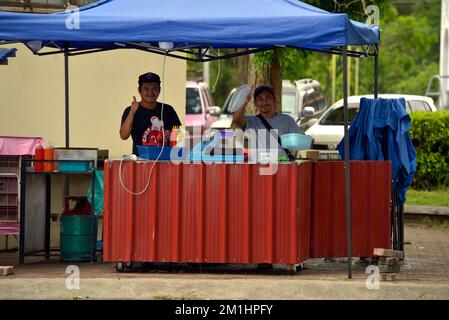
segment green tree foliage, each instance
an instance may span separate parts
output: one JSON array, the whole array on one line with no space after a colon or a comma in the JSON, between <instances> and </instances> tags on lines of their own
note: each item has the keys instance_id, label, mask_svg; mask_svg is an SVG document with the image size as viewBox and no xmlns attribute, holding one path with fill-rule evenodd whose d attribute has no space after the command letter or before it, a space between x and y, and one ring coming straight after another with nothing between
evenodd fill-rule
<instances>
[{"instance_id":1,"label":"green tree foliage","mask_svg":"<svg viewBox=\"0 0 449 320\"><path fill-rule=\"evenodd\" d=\"M322 76L323 82L327 88L326 93L330 98L331 78L329 67L330 61L330 56L319 53L313 53L296 49L286 48L256 54L255 58L253 62L258 72L265 72L276 57L280 63L282 70L282 78L292 80L309 77L321 80L317 78ZM347 13L349 18L364 22L369 17L365 9L370 5L377 5L380 11L385 14L385 20L389 20L393 18L395 13L388 0L369 0L365 1L339 0L330 1L326 0L306 0L305 2L330 12L339 13ZM312 71L318 71L318 73L312 73ZM314 65L313 64L317 63L319 67ZM275 87L278 84L272 83ZM327 64L325 67L322 63Z\"/></svg>"},{"instance_id":2,"label":"green tree foliage","mask_svg":"<svg viewBox=\"0 0 449 320\"><path fill-rule=\"evenodd\" d=\"M439 38L441 5L439 1L429 0L417 1L407 15L399 15L398 11L386 0L365 1L366 5L377 4L380 9L380 16L381 38L379 64L379 89L381 93L403 93L424 95L430 76L438 74L439 54ZM332 72L330 55L296 49L286 48L257 54L254 58L254 64L261 73L266 71L274 57L280 61L283 79L295 80L308 77L316 79L321 83L328 101L332 104ZM212 88L220 69L220 74L214 95L217 105L222 106L227 95L232 88L236 86L235 74L243 70L235 70L235 59L228 59L220 62L220 67L217 61L211 63L210 68L211 72L210 77ZM331 12L346 12L351 19L364 22L367 17L363 9L363 1L351 1L307 0L305 2ZM359 84L359 94L368 94L373 92L374 58L360 59ZM336 100L340 99L342 95L342 72L341 57L337 56ZM350 94L355 94L355 59L352 59ZM189 69L202 69L202 63L189 63Z\"/></svg>"},{"instance_id":3,"label":"green tree foliage","mask_svg":"<svg viewBox=\"0 0 449 320\"><path fill-rule=\"evenodd\" d=\"M222 107L229 92L232 88L236 86L235 81L235 72L236 74L235 66L236 62L234 57L231 59L227 59L210 62L210 88L216 105ZM187 79L194 81L203 81L203 63L193 62L187 62ZM220 50L221 54L231 53L232 50Z\"/></svg>"},{"instance_id":4,"label":"green tree foliage","mask_svg":"<svg viewBox=\"0 0 449 320\"><path fill-rule=\"evenodd\" d=\"M427 82L430 79L429 72L434 74L438 72L437 60L439 50L435 53L434 48L439 44L439 33L434 33L427 18L418 16L402 16L386 26L382 43L382 48L380 59L380 74L382 78L380 85L381 92L385 92L392 89L398 92L424 94ZM410 91L404 83L415 89L415 91ZM427 79L420 79L423 72ZM416 80L424 80L424 83L416 83Z\"/></svg>"},{"instance_id":5,"label":"green tree foliage","mask_svg":"<svg viewBox=\"0 0 449 320\"><path fill-rule=\"evenodd\" d=\"M268 51L256 54L253 61L254 66L259 73L266 73L274 59L278 59L282 69L282 78L287 79L294 80L306 77L319 78L326 78L323 88L330 88L331 76L329 66L329 55L318 54L314 54L307 51L289 48L273 51ZM240 72L247 72L247 70L235 70L235 59L227 59L220 62L216 61L210 63L210 76L211 88L218 78L217 84L213 93L217 105L222 106L227 95L231 89L237 85L233 74ZM367 18L362 1L344 0L306 0L305 2L331 12L343 12L348 13L349 17L363 22ZM372 4L378 5L385 18L393 16L391 8L389 4L389 0L365 0L366 7ZM193 80L198 80L202 79L201 74L203 67L201 63L192 62L188 62L188 79ZM330 89L325 92L330 94Z\"/></svg>"},{"instance_id":6,"label":"green tree foliage","mask_svg":"<svg viewBox=\"0 0 449 320\"><path fill-rule=\"evenodd\" d=\"M229 92L235 85L235 58L231 59L227 59L216 61L210 63L210 86L212 94L215 100L215 105L222 107Z\"/></svg>"},{"instance_id":7,"label":"green tree foliage","mask_svg":"<svg viewBox=\"0 0 449 320\"><path fill-rule=\"evenodd\" d=\"M336 0L332 1L326 0L306 0L302 2L304 2L333 13L344 13L348 14L349 18L360 21L365 21L367 17L365 10L368 6L373 5L377 5L386 18L391 18L392 11L391 10L390 0L368 0L364 1L342 0Z\"/></svg>"},{"instance_id":8,"label":"green tree foliage","mask_svg":"<svg viewBox=\"0 0 449 320\"><path fill-rule=\"evenodd\" d=\"M384 93L403 93L424 95L430 76L438 73L439 55L440 3L433 1L420 1L415 4L411 11L410 15L400 16L396 9L384 3L380 11L381 38L379 64L379 92ZM295 70L291 67L283 72L283 78L292 79L310 77L319 80L327 98L331 103L332 91L331 57L318 53L312 53L300 61L303 67ZM372 58L360 59L359 84L359 94L369 94L373 92L373 85L374 63ZM342 73L341 58L338 56L337 63L336 100L342 98ZM350 94L355 94L355 62L352 58Z\"/></svg>"}]
</instances>

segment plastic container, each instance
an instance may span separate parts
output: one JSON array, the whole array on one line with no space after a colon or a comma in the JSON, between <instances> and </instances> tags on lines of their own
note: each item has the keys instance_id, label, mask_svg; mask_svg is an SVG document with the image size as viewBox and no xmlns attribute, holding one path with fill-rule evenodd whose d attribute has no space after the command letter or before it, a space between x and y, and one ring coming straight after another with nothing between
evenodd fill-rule
<instances>
[{"instance_id":1,"label":"plastic container","mask_svg":"<svg viewBox=\"0 0 449 320\"><path fill-rule=\"evenodd\" d=\"M299 150L310 149L312 142L312 138L313 137L302 134L296 133L289 133L280 136L282 147L291 150Z\"/></svg>"},{"instance_id":2,"label":"plastic container","mask_svg":"<svg viewBox=\"0 0 449 320\"><path fill-rule=\"evenodd\" d=\"M178 127L174 126L172 129L171 133L170 134L170 146L172 147L176 146L177 142L177 138L179 130Z\"/></svg>"},{"instance_id":3,"label":"plastic container","mask_svg":"<svg viewBox=\"0 0 449 320\"><path fill-rule=\"evenodd\" d=\"M63 161L59 162L59 171L62 172L85 172L89 170L89 162L90 161L87 160L83 161L71 161L67 162ZM85 160L83 159L77 159L64 157L60 157L59 160Z\"/></svg>"},{"instance_id":4,"label":"plastic container","mask_svg":"<svg viewBox=\"0 0 449 320\"><path fill-rule=\"evenodd\" d=\"M255 149L253 150L249 149L248 152L248 161L251 163L257 163L264 164L273 163L277 163L281 160L279 160L279 155L280 153L278 149Z\"/></svg>"},{"instance_id":5,"label":"plastic container","mask_svg":"<svg viewBox=\"0 0 449 320\"><path fill-rule=\"evenodd\" d=\"M156 160L161 152L162 148L162 145L161 147L157 146L143 146L137 145L138 156L141 158L148 160ZM178 149L180 153L181 149L182 148L177 148L168 146L164 146L163 149L162 153L159 158L159 160L171 160L171 156L170 156L173 148Z\"/></svg>"},{"instance_id":6,"label":"plastic container","mask_svg":"<svg viewBox=\"0 0 449 320\"><path fill-rule=\"evenodd\" d=\"M54 160L54 148L50 143L44 150L44 160ZM43 168L45 172L50 172L54 171L54 162L44 162L43 164Z\"/></svg>"},{"instance_id":7,"label":"plastic container","mask_svg":"<svg viewBox=\"0 0 449 320\"><path fill-rule=\"evenodd\" d=\"M185 130L180 127L181 128L178 128L176 139L176 146L179 147L184 147L185 145L185 138L184 136Z\"/></svg>"},{"instance_id":8,"label":"plastic container","mask_svg":"<svg viewBox=\"0 0 449 320\"><path fill-rule=\"evenodd\" d=\"M45 160L44 147L40 144L36 146L35 150L34 159L37 160ZM40 172L44 171L44 162L33 162L34 171L36 172Z\"/></svg>"},{"instance_id":9,"label":"plastic container","mask_svg":"<svg viewBox=\"0 0 449 320\"><path fill-rule=\"evenodd\" d=\"M217 139L220 139L220 137L213 137L214 140L206 143L199 142L191 151L190 158L192 162L206 162L229 163L244 163L245 157L243 153L243 149L241 149L241 154L226 154L226 152L223 148L221 154L211 154L209 147L213 147ZM231 150L233 152L235 151Z\"/></svg>"}]
</instances>

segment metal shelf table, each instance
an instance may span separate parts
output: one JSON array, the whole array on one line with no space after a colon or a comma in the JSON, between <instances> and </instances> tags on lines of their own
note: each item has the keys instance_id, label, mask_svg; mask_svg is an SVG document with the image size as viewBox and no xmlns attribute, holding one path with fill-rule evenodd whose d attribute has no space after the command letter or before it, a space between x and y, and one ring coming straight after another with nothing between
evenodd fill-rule
<instances>
[{"instance_id":1,"label":"metal shelf table","mask_svg":"<svg viewBox=\"0 0 449 320\"><path fill-rule=\"evenodd\" d=\"M51 250L50 246L51 226L51 175L76 176L91 176L92 186L95 186L95 172L94 170L95 160L44 160L22 159L21 171L20 192L21 203L20 208L20 219L19 264L25 264L25 256L45 256L45 260L49 260L53 251L60 251L58 250ZM39 249L35 250L27 250L27 235L27 231L33 230L27 226L27 219L30 215L29 212L31 209L27 204L31 205L32 197L27 203L27 181L37 177L41 177L44 176L44 190L37 190L42 194L43 191L44 198L44 209L39 207L43 204L35 202L35 206L32 207L32 211L37 212L37 216L44 214L44 239L43 250ZM38 171L34 171L34 168L29 165L33 162L90 162L90 167L89 171L84 172ZM91 194L92 208L94 201L94 191ZM91 236L93 232L93 219L91 219ZM91 264L96 256L91 254L90 260ZM89 247L92 248L92 242Z\"/></svg>"}]
</instances>

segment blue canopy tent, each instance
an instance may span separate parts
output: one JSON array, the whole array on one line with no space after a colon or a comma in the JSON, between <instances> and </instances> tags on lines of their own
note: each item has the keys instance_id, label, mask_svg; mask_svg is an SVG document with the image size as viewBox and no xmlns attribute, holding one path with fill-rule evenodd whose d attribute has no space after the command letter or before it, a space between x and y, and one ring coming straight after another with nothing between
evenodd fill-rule
<instances>
[{"instance_id":1,"label":"blue canopy tent","mask_svg":"<svg viewBox=\"0 0 449 320\"><path fill-rule=\"evenodd\" d=\"M345 128L345 143L348 144L347 71L347 57L374 57L374 93L377 98L378 84L378 59L379 31L377 26L370 26L350 20L346 14L334 14L314 7L296 0L233 0L221 1L199 0L194 1L176 0L166 1L144 0L101 0L75 11L44 15L34 14L0 13L0 40L24 42L36 55L43 55L63 53L65 57L66 91L66 147L69 147L68 60L68 56L116 49L131 48L178 58L200 62L222 59L272 49L278 47L293 47L341 55L343 59L343 85ZM348 275L351 279L351 251L350 206L347 205ZM349 155L345 159L346 203L350 204L349 167ZM245 48L234 54L222 54L213 52L212 48ZM49 52L40 52L43 47L55 48ZM348 50L349 46L358 47L354 50ZM193 58L184 54L193 54Z\"/></svg>"},{"instance_id":2,"label":"blue canopy tent","mask_svg":"<svg viewBox=\"0 0 449 320\"><path fill-rule=\"evenodd\" d=\"M112 48L123 47L123 43L142 42L146 43L173 42L179 47L204 45L204 47L225 48L264 48L272 46L289 46L313 49L328 49L335 47L379 44L379 32L377 27L371 27L348 19L347 14L333 14L295 0L230 0L225 2L198 0L193 3L180 0L163 1L143 0L102 0L74 11L52 14L32 14L0 13L0 40L41 40L44 46L58 46L62 48L66 45L72 49ZM79 24L74 20L79 18Z\"/></svg>"},{"instance_id":3,"label":"blue canopy tent","mask_svg":"<svg viewBox=\"0 0 449 320\"><path fill-rule=\"evenodd\" d=\"M13 48L9 49L5 48L0 48L0 64L8 64L8 58L13 57L15 57L17 49Z\"/></svg>"}]
</instances>

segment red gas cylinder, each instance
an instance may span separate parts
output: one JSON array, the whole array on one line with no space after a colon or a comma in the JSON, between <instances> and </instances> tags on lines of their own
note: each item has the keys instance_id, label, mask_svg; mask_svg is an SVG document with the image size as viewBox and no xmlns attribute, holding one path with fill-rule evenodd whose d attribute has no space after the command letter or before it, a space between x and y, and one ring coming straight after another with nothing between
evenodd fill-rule
<instances>
[{"instance_id":1,"label":"red gas cylinder","mask_svg":"<svg viewBox=\"0 0 449 320\"><path fill-rule=\"evenodd\" d=\"M63 216L64 215L84 215L91 214L92 212L91 206L87 199L87 197L66 197L65 199ZM70 208L70 201L74 201L74 206L71 210Z\"/></svg>"}]
</instances>

